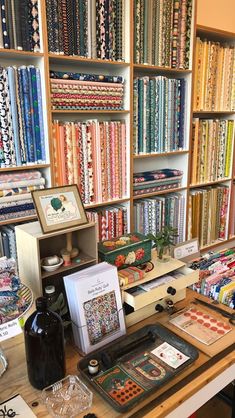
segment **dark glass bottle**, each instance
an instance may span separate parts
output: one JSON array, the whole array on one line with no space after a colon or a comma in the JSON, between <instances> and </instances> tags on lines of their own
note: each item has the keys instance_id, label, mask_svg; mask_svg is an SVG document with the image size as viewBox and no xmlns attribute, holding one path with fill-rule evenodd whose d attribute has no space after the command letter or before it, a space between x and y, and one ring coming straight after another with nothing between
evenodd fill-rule
<instances>
[{"instance_id":1,"label":"dark glass bottle","mask_svg":"<svg viewBox=\"0 0 235 418\"><path fill-rule=\"evenodd\" d=\"M59 315L47 309L47 300L45 297L36 298L36 310L27 320L25 324L24 331L27 368L29 381L35 388L40 389L52 384L61 379L65 376L65 363L64 340L64 334L62 321Z\"/></svg>"},{"instance_id":2,"label":"dark glass bottle","mask_svg":"<svg viewBox=\"0 0 235 418\"><path fill-rule=\"evenodd\" d=\"M52 306L55 304L58 297L57 293L56 292L55 286L51 285L47 285L49 286L46 286L44 292L45 290L45 296L47 299L47 305L49 309L57 313L60 313L58 312L57 312L53 309L51 309L51 305Z\"/></svg>"}]
</instances>

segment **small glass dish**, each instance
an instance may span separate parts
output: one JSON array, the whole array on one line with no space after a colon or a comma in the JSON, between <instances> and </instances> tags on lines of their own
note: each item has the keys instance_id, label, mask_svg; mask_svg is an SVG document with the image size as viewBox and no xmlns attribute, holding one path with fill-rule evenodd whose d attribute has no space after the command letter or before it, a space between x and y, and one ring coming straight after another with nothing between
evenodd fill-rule
<instances>
[{"instance_id":1,"label":"small glass dish","mask_svg":"<svg viewBox=\"0 0 235 418\"><path fill-rule=\"evenodd\" d=\"M76 415L90 407L91 407L92 403L93 394L81 380L75 375L69 375L61 380L43 389L42 394L42 400L46 406L49 412L53 417L58 418L62 417L71 418L75 417Z\"/></svg>"}]
</instances>

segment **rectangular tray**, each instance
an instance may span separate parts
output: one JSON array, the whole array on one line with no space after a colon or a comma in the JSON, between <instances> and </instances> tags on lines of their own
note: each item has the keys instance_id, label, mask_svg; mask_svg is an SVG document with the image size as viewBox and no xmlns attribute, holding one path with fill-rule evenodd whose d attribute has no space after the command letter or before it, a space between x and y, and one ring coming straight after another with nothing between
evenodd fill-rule
<instances>
[{"instance_id":1,"label":"rectangular tray","mask_svg":"<svg viewBox=\"0 0 235 418\"><path fill-rule=\"evenodd\" d=\"M196 348L182 339L158 323L153 325L148 325L137 331L127 336L123 337L95 352L84 357L78 364L78 369L84 377L113 408L120 412L125 412L129 410L163 385L174 376L178 374L186 367L196 360L198 356L198 352ZM167 365L158 358L149 353L164 342L166 342L185 355L190 358L185 362L176 369ZM95 375L91 375L88 370L89 360L96 359L99 364L99 372Z\"/></svg>"}]
</instances>

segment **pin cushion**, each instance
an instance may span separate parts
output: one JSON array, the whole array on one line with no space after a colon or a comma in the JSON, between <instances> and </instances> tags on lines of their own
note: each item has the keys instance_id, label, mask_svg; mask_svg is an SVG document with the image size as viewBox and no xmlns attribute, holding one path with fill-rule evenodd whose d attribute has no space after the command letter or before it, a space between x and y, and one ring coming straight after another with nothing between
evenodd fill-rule
<instances>
[{"instance_id":1,"label":"pin cushion","mask_svg":"<svg viewBox=\"0 0 235 418\"><path fill-rule=\"evenodd\" d=\"M119 270L131 266L136 266L151 260L151 249L152 245L151 240L144 235L136 232L132 233L126 234L114 239L108 240L103 241L98 244L98 249L99 257L100 261L105 261L111 264L116 266Z\"/></svg>"}]
</instances>

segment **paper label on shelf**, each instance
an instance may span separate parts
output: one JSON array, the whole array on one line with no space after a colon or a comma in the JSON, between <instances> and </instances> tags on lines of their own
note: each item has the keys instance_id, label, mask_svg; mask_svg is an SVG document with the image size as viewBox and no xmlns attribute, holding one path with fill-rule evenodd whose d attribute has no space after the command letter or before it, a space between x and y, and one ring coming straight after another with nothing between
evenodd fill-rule
<instances>
[{"instance_id":1,"label":"paper label on shelf","mask_svg":"<svg viewBox=\"0 0 235 418\"><path fill-rule=\"evenodd\" d=\"M179 259L180 259L192 256L197 253L198 253L199 249L198 248L198 240L196 239L181 244L175 247L174 250L174 258Z\"/></svg>"},{"instance_id":2,"label":"paper label on shelf","mask_svg":"<svg viewBox=\"0 0 235 418\"><path fill-rule=\"evenodd\" d=\"M9 338L11 338L23 332L18 319L16 319L3 324L1 324L0 327L0 342L1 342Z\"/></svg>"}]
</instances>

